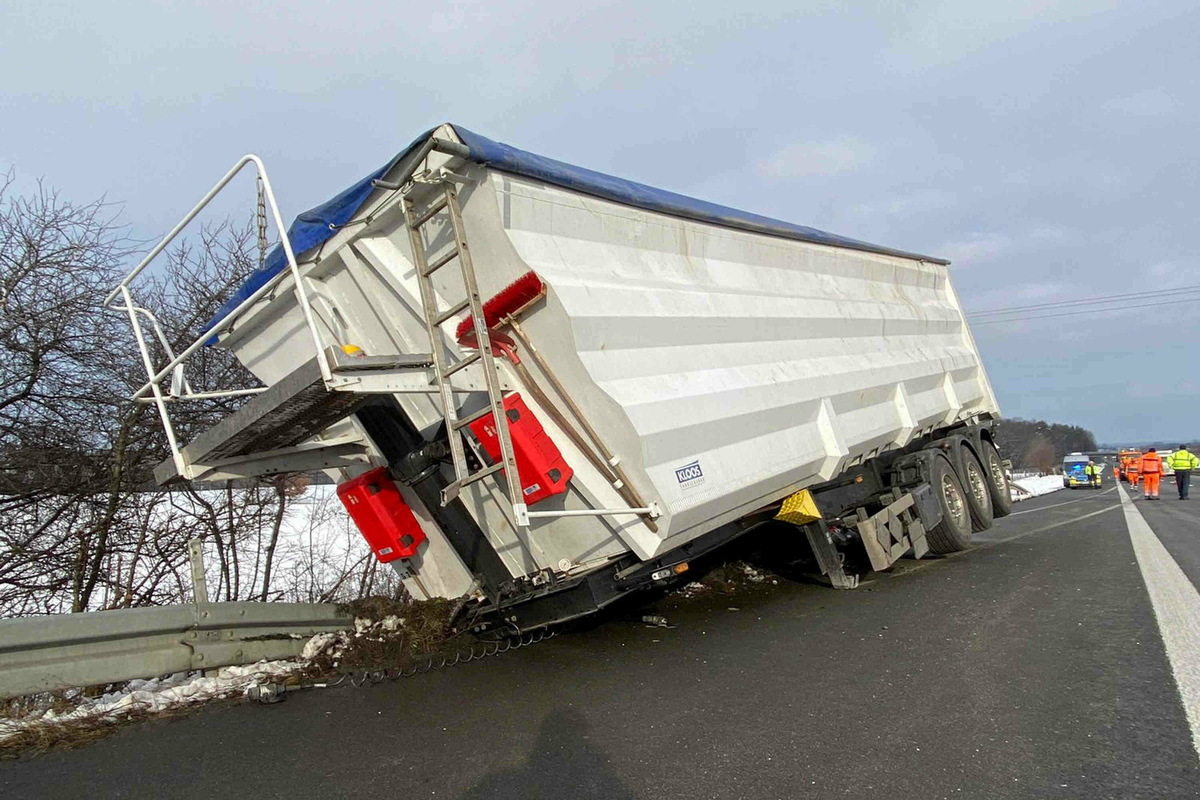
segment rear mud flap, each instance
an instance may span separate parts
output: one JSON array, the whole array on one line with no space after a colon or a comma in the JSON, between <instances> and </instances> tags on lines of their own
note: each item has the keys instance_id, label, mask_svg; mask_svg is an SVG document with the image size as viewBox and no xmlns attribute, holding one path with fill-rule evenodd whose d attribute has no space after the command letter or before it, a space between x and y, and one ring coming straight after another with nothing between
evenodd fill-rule
<instances>
[{"instance_id":1,"label":"rear mud flap","mask_svg":"<svg viewBox=\"0 0 1200 800\"><path fill-rule=\"evenodd\" d=\"M926 527L917 512L916 491L904 494L884 507L880 512L870 516L861 508L857 510L858 521L857 528L873 570L878 571L885 570L911 549L915 558L920 558L929 551L926 541ZM919 488L929 490L928 485Z\"/></svg>"}]
</instances>

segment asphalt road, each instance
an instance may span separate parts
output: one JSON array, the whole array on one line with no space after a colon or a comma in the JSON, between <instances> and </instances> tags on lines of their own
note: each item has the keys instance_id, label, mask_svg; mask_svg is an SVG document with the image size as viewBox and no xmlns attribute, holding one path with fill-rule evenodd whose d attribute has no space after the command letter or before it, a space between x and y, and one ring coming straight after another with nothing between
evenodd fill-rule
<instances>
[{"instance_id":1,"label":"asphalt road","mask_svg":"<svg viewBox=\"0 0 1200 800\"><path fill-rule=\"evenodd\" d=\"M672 630L615 621L486 662L378 687L309 691L278 705L216 708L182 719L137 726L87 748L0 766L0 797L301 798L313 797L436 798L1168 798L1200 797L1200 770L1189 725L1117 492L1061 492L1020 504L968 553L940 560L909 562L851 592L781 581L730 596L710 595L664 605ZM1166 490L1162 502L1136 506L1193 586L1200 585L1200 498L1181 504Z\"/></svg>"}]
</instances>

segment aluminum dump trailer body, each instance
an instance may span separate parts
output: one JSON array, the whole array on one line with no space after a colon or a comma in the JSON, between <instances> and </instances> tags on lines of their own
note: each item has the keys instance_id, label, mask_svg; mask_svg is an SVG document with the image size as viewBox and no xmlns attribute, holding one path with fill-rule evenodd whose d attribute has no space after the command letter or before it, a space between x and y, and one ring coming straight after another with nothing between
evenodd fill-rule
<instances>
[{"instance_id":1,"label":"aluminum dump trailer body","mask_svg":"<svg viewBox=\"0 0 1200 800\"><path fill-rule=\"evenodd\" d=\"M528 154L449 124L431 130L380 170L296 221L290 237L313 293L321 334L329 346L355 345L370 355L429 352L412 245L395 186L445 168L453 175L480 290L485 300L531 270L545 283L547 296L521 314L522 328L558 381L623 467L629 483L662 513L651 526L637 516L560 517L514 526L499 483L487 479L464 489L461 499L513 576L578 572L626 555L647 560L942 427L998 417L997 403L943 260L884 248L686 198ZM312 355L312 344L287 278L273 295L242 315L219 340L265 383L278 381ZM627 504L502 361L508 390L520 392L575 472L569 491L536 507L584 510ZM426 551L405 564L425 594L455 596L469 589L473 577L418 499L407 497L430 535ZM443 418L435 397L409 393L394 396L413 424L432 438ZM433 277L442 309L464 296L460 277L445 269ZM228 305L230 309L285 266L277 253ZM456 354L467 352L452 335L462 316L441 324L439 345ZM449 223L425 229L431 259L449 238ZM432 138L460 145L456 156L420 147ZM363 431L352 417L322 435L328 437ZM460 396L463 414L479 406L467 393Z\"/></svg>"}]
</instances>

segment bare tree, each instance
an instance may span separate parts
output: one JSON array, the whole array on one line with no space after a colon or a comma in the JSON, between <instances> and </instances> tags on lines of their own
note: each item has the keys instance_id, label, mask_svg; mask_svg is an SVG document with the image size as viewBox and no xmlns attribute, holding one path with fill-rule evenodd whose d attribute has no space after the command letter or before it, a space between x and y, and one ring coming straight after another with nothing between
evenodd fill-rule
<instances>
[{"instance_id":1,"label":"bare tree","mask_svg":"<svg viewBox=\"0 0 1200 800\"><path fill-rule=\"evenodd\" d=\"M77 206L42 186L30 197L11 196L11 174L0 185L0 489L0 616L77 611L177 602L191 595L186 543L197 535L206 542L213 599L349 599L361 593L395 593L401 590L392 570L378 570L330 492L313 491L289 507L304 486L285 475L257 482L161 490L153 485L152 468L170 455L155 407L128 400L147 378L123 317L99 309L97 303L119 279L133 246L103 200ZM135 298L161 321L167 346L150 341L155 370L205 332L205 325L258 262L253 225L224 224L205 228L166 253L163 263L138 282ZM187 380L196 391L250 387L255 380L226 349L202 348L188 363ZM240 399L172 403L172 419L183 442L235 409Z\"/></svg>"},{"instance_id":2,"label":"bare tree","mask_svg":"<svg viewBox=\"0 0 1200 800\"><path fill-rule=\"evenodd\" d=\"M122 259L132 250L123 228L115 222L115 210L102 199L82 205L69 202L40 184L31 196L13 195L13 173L9 172L0 182L0 353L0 465L0 489L9 490L11 480L49 490L75 478L79 466L76 455L80 450L102 447L103 441L93 436L79 438L111 411L94 400L110 391L100 367L107 359L117 331L115 320L95 315L97 301L116 281Z\"/></svg>"},{"instance_id":3,"label":"bare tree","mask_svg":"<svg viewBox=\"0 0 1200 800\"><path fill-rule=\"evenodd\" d=\"M97 301L117 279L122 259L131 251L131 243L115 220L115 210L102 199L84 204L72 203L40 183L32 196L13 195L13 174L8 173L0 186L0 371L0 510L9 520L0 533L0 594L45 592L72 574L79 589L85 584L91 561L78 547L80 527L95 510L91 505L66 502L66 498L109 477L112 462L102 453L111 447L109 431L116 395L106 366L117 330L115 320L95 315Z\"/></svg>"},{"instance_id":4,"label":"bare tree","mask_svg":"<svg viewBox=\"0 0 1200 800\"><path fill-rule=\"evenodd\" d=\"M101 311L97 303L119 279L133 246L104 200L76 205L40 184L31 196L15 195L11 173L0 184L0 422L0 512L7 520L0 528L0 607L7 611L86 610L97 606L155 600L170 582L148 574L144 568L151 558L169 573L182 556L184 536L169 542L152 526L164 516L153 511L164 499L147 493L152 467L169 454L154 411L127 398L146 379L121 316ZM226 224L203 231L198 242L175 249L160 272L141 287L139 300L164 320L170 346L176 350L196 337L225 295L252 269L250 225L239 231ZM201 383L228 380L245 386L249 376L227 352L212 352L193 360L193 379ZM185 434L228 410L210 404L202 409L180 408L179 422Z\"/></svg>"}]
</instances>

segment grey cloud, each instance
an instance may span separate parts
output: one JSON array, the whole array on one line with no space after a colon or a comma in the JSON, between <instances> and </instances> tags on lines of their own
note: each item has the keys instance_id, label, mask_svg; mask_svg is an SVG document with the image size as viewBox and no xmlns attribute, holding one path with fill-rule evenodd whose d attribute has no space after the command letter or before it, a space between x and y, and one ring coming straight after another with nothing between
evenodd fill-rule
<instances>
[{"instance_id":1,"label":"grey cloud","mask_svg":"<svg viewBox=\"0 0 1200 800\"><path fill-rule=\"evenodd\" d=\"M1200 181L1193 141L1200 122L1194 76L1200 73L1200 9L1185 0L1139 2L885 3L784 2L659 4L625 2L407 3L241 2L216 0L203 4L10 3L0 35L0 70L10 77L0 98L0 151L26 180L43 175L70 196L121 199L136 234L146 238L166 230L237 156L253 149L265 158L289 216L323 200L381 163L423 129L449 119L535 152L735 206L918 252L951 256L959 296L974 309L1200 283L1193 241ZM978 327L976 333L1006 413L1084 423L1104 439L1200 437L1194 401L1131 397L1127 386L1196 370L1200 308L1181 306Z\"/></svg>"}]
</instances>

